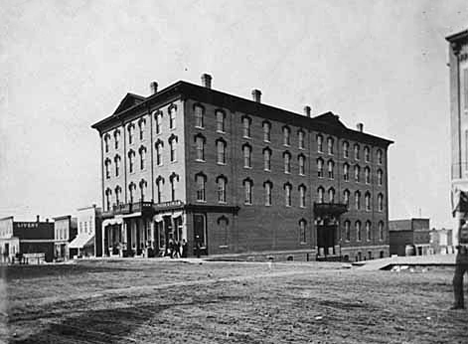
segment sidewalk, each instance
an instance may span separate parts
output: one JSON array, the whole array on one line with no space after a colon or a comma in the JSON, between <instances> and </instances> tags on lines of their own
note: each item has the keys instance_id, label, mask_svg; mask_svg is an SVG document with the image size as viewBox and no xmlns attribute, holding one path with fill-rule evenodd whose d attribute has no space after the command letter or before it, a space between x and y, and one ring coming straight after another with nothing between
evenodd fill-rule
<instances>
[{"instance_id":1,"label":"sidewalk","mask_svg":"<svg viewBox=\"0 0 468 344\"><path fill-rule=\"evenodd\" d=\"M388 267L393 266L401 266L405 265L410 266L455 266L455 254L448 254L446 255L436 255L414 256L407 256L399 257L401 256L380 259L365 261L353 263L354 266L360 266L359 270L366 270L370 271L381 270Z\"/></svg>"}]
</instances>

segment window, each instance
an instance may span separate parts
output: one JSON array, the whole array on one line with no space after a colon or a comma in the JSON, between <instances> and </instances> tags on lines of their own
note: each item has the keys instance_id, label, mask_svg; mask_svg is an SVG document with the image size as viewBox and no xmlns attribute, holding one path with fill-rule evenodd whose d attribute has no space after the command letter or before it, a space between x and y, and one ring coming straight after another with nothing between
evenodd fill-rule
<instances>
[{"instance_id":1,"label":"window","mask_svg":"<svg viewBox=\"0 0 468 344\"><path fill-rule=\"evenodd\" d=\"M251 120L249 117L245 116L242 118L243 128L243 137L248 138L252 137L251 136Z\"/></svg>"},{"instance_id":2,"label":"window","mask_svg":"<svg viewBox=\"0 0 468 344\"><path fill-rule=\"evenodd\" d=\"M193 217L194 227L193 225L194 236L199 238L199 241L202 249L206 249L207 239L207 233L206 218L206 214L194 214Z\"/></svg>"},{"instance_id":3,"label":"window","mask_svg":"<svg viewBox=\"0 0 468 344\"><path fill-rule=\"evenodd\" d=\"M220 176L217 178L218 192L218 203L226 203L226 188L227 180L224 176Z\"/></svg>"},{"instance_id":4,"label":"window","mask_svg":"<svg viewBox=\"0 0 468 344\"><path fill-rule=\"evenodd\" d=\"M161 140L159 140L155 143L156 153L156 161L157 165L162 165L162 149L164 144L163 143Z\"/></svg>"},{"instance_id":5,"label":"window","mask_svg":"<svg viewBox=\"0 0 468 344\"><path fill-rule=\"evenodd\" d=\"M195 176L196 188L196 200L198 201L202 201L202 202L206 201L205 187L206 183L206 176L203 174L198 174Z\"/></svg>"},{"instance_id":6,"label":"window","mask_svg":"<svg viewBox=\"0 0 468 344\"><path fill-rule=\"evenodd\" d=\"M289 152L285 152L283 155L284 161L284 173L291 173L291 154Z\"/></svg>"},{"instance_id":7,"label":"window","mask_svg":"<svg viewBox=\"0 0 468 344\"><path fill-rule=\"evenodd\" d=\"M143 170L145 169L146 163L146 147L142 146L141 146L139 150L140 156L140 169Z\"/></svg>"},{"instance_id":8,"label":"window","mask_svg":"<svg viewBox=\"0 0 468 344\"><path fill-rule=\"evenodd\" d=\"M346 163L344 163L343 166L343 177L344 181L349 181L349 165Z\"/></svg>"},{"instance_id":9,"label":"window","mask_svg":"<svg viewBox=\"0 0 468 344\"><path fill-rule=\"evenodd\" d=\"M144 140L144 136L145 132L146 121L145 119L141 119L138 123L139 127L139 132L140 140Z\"/></svg>"},{"instance_id":10,"label":"window","mask_svg":"<svg viewBox=\"0 0 468 344\"><path fill-rule=\"evenodd\" d=\"M300 243L306 243L306 228L307 224L306 220L302 219L299 222L299 233Z\"/></svg>"},{"instance_id":11,"label":"window","mask_svg":"<svg viewBox=\"0 0 468 344\"><path fill-rule=\"evenodd\" d=\"M105 152L108 153L109 151L110 136L109 134L105 134L104 138L104 142Z\"/></svg>"},{"instance_id":12,"label":"window","mask_svg":"<svg viewBox=\"0 0 468 344\"><path fill-rule=\"evenodd\" d=\"M360 182L360 169L359 165L355 165L354 168L354 172L355 182Z\"/></svg>"},{"instance_id":13,"label":"window","mask_svg":"<svg viewBox=\"0 0 468 344\"><path fill-rule=\"evenodd\" d=\"M161 129L162 123L163 113L160 111L156 111L154 115L155 122L155 126L156 134L160 134L161 133Z\"/></svg>"},{"instance_id":14,"label":"window","mask_svg":"<svg viewBox=\"0 0 468 344\"><path fill-rule=\"evenodd\" d=\"M194 111L195 123L195 127L200 128L204 128L204 108L200 105L194 105Z\"/></svg>"},{"instance_id":15,"label":"window","mask_svg":"<svg viewBox=\"0 0 468 344\"><path fill-rule=\"evenodd\" d=\"M229 243L228 236L228 227L229 223L228 219L224 216L221 216L221 217L217 219L217 221L219 229L220 236L224 237L223 238L222 240L224 247L228 247Z\"/></svg>"},{"instance_id":16,"label":"window","mask_svg":"<svg viewBox=\"0 0 468 344\"><path fill-rule=\"evenodd\" d=\"M320 134L316 136L317 147L317 151L321 153L322 151L323 153L323 139L322 134L321 136Z\"/></svg>"},{"instance_id":17,"label":"window","mask_svg":"<svg viewBox=\"0 0 468 344\"><path fill-rule=\"evenodd\" d=\"M303 130L299 130L298 133L298 145L299 149L304 149L305 147L305 134Z\"/></svg>"},{"instance_id":18,"label":"window","mask_svg":"<svg viewBox=\"0 0 468 344\"><path fill-rule=\"evenodd\" d=\"M110 177L110 169L111 161L108 157L105 161L105 173L106 179L109 179Z\"/></svg>"},{"instance_id":19,"label":"window","mask_svg":"<svg viewBox=\"0 0 468 344\"><path fill-rule=\"evenodd\" d=\"M120 173L120 167L121 159L119 155L117 155L114 157L115 167L115 176L118 177Z\"/></svg>"},{"instance_id":20,"label":"window","mask_svg":"<svg viewBox=\"0 0 468 344\"><path fill-rule=\"evenodd\" d=\"M380 193L378 196L378 211L381 212L385 209L384 208L383 202L384 202L383 198L383 194Z\"/></svg>"},{"instance_id":21,"label":"window","mask_svg":"<svg viewBox=\"0 0 468 344\"><path fill-rule=\"evenodd\" d=\"M305 175L305 156L301 154L298 157L299 173L299 175Z\"/></svg>"},{"instance_id":22,"label":"window","mask_svg":"<svg viewBox=\"0 0 468 344\"><path fill-rule=\"evenodd\" d=\"M382 150L378 149L380 150L377 150L377 160L378 164L382 164L383 162L383 154Z\"/></svg>"},{"instance_id":23,"label":"window","mask_svg":"<svg viewBox=\"0 0 468 344\"><path fill-rule=\"evenodd\" d=\"M369 147L366 146L364 149L364 156L365 162L370 162L370 151Z\"/></svg>"},{"instance_id":24,"label":"window","mask_svg":"<svg viewBox=\"0 0 468 344\"><path fill-rule=\"evenodd\" d=\"M243 148L244 164L244 168L251 168L252 153L252 149L250 145L244 143Z\"/></svg>"},{"instance_id":25,"label":"window","mask_svg":"<svg viewBox=\"0 0 468 344\"><path fill-rule=\"evenodd\" d=\"M263 150L264 160L264 170L267 171L271 171L271 149L268 148L268 147Z\"/></svg>"},{"instance_id":26,"label":"window","mask_svg":"<svg viewBox=\"0 0 468 344\"><path fill-rule=\"evenodd\" d=\"M379 186L382 186L383 184L383 172L380 168L377 172L377 181Z\"/></svg>"},{"instance_id":27,"label":"window","mask_svg":"<svg viewBox=\"0 0 468 344\"><path fill-rule=\"evenodd\" d=\"M345 191L344 189L343 196L343 202L348 206L349 206L350 192L350 191L346 189Z\"/></svg>"},{"instance_id":28,"label":"window","mask_svg":"<svg viewBox=\"0 0 468 344\"><path fill-rule=\"evenodd\" d=\"M176 197L176 189L175 184L178 180L179 182L179 175L173 172L170 176L169 179L171 186L171 201L175 201Z\"/></svg>"},{"instance_id":29,"label":"window","mask_svg":"<svg viewBox=\"0 0 468 344\"><path fill-rule=\"evenodd\" d=\"M156 183L157 203L161 203L162 199L162 186L164 183L164 178L160 176L158 176L156 180Z\"/></svg>"},{"instance_id":30,"label":"window","mask_svg":"<svg viewBox=\"0 0 468 344\"><path fill-rule=\"evenodd\" d=\"M366 239L367 241L371 241L371 223L370 221L366 221L365 225L366 235Z\"/></svg>"},{"instance_id":31,"label":"window","mask_svg":"<svg viewBox=\"0 0 468 344\"><path fill-rule=\"evenodd\" d=\"M134 198L136 189L136 184L134 184L133 182L129 184L129 195L130 203L133 203L134 202Z\"/></svg>"},{"instance_id":32,"label":"window","mask_svg":"<svg viewBox=\"0 0 468 344\"><path fill-rule=\"evenodd\" d=\"M217 127L217 131L223 133L225 132L225 122L226 116L224 112L220 110L216 110L215 114L216 114Z\"/></svg>"},{"instance_id":33,"label":"window","mask_svg":"<svg viewBox=\"0 0 468 344\"><path fill-rule=\"evenodd\" d=\"M245 195L245 199L244 203L250 205L252 204L252 190L253 184L252 180L248 179L245 179L243 182Z\"/></svg>"},{"instance_id":34,"label":"window","mask_svg":"<svg viewBox=\"0 0 468 344\"><path fill-rule=\"evenodd\" d=\"M292 185L288 183L287 182L284 186L285 194L285 206L290 207L291 205L291 195Z\"/></svg>"},{"instance_id":35,"label":"window","mask_svg":"<svg viewBox=\"0 0 468 344\"><path fill-rule=\"evenodd\" d=\"M224 140L220 139L219 138L216 142L217 152L217 163L220 164L226 164L226 143Z\"/></svg>"},{"instance_id":36,"label":"window","mask_svg":"<svg viewBox=\"0 0 468 344\"><path fill-rule=\"evenodd\" d=\"M318 203L324 203L324 193L325 191L323 187L319 187L317 190L317 199Z\"/></svg>"},{"instance_id":37,"label":"window","mask_svg":"<svg viewBox=\"0 0 468 344\"><path fill-rule=\"evenodd\" d=\"M382 241L384 240L384 224L381 220L378 225L379 236L379 240Z\"/></svg>"},{"instance_id":38,"label":"window","mask_svg":"<svg viewBox=\"0 0 468 344\"><path fill-rule=\"evenodd\" d=\"M128 132L128 140L129 144L133 144L134 140L134 124L130 123L127 128Z\"/></svg>"},{"instance_id":39,"label":"window","mask_svg":"<svg viewBox=\"0 0 468 344\"><path fill-rule=\"evenodd\" d=\"M318 160L317 158L317 166L318 176L319 178L323 178L323 167L324 163L323 159L319 158Z\"/></svg>"},{"instance_id":40,"label":"window","mask_svg":"<svg viewBox=\"0 0 468 344\"><path fill-rule=\"evenodd\" d=\"M354 158L357 160L361 159L360 158L360 148L358 144L355 144L354 147Z\"/></svg>"},{"instance_id":41,"label":"window","mask_svg":"<svg viewBox=\"0 0 468 344\"><path fill-rule=\"evenodd\" d=\"M365 182L366 184L370 184L370 168L366 166L364 170Z\"/></svg>"},{"instance_id":42,"label":"window","mask_svg":"<svg viewBox=\"0 0 468 344\"><path fill-rule=\"evenodd\" d=\"M128 154L129 162L129 172L132 173L134 172L135 153L133 150L130 150Z\"/></svg>"},{"instance_id":43,"label":"window","mask_svg":"<svg viewBox=\"0 0 468 344\"><path fill-rule=\"evenodd\" d=\"M349 156L349 144L346 140L345 142L344 140L342 148L343 150L343 156L344 158L348 158Z\"/></svg>"},{"instance_id":44,"label":"window","mask_svg":"<svg viewBox=\"0 0 468 344\"><path fill-rule=\"evenodd\" d=\"M345 239L346 241L350 241L350 226L351 224L349 220L346 220L344 223L345 235Z\"/></svg>"},{"instance_id":45,"label":"window","mask_svg":"<svg viewBox=\"0 0 468 344\"><path fill-rule=\"evenodd\" d=\"M273 187L271 182L268 181L264 183L265 199L265 206L271 206L272 204L272 187Z\"/></svg>"},{"instance_id":46,"label":"window","mask_svg":"<svg viewBox=\"0 0 468 344\"><path fill-rule=\"evenodd\" d=\"M327 143L328 153L329 155L333 155L334 153L334 142L333 138L329 137L328 139L327 137Z\"/></svg>"},{"instance_id":47,"label":"window","mask_svg":"<svg viewBox=\"0 0 468 344\"><path fill-rule=\"evenodd\" d=\"M285 146L289 146L290 144L290 134L291 132L289 127L285 126L284 128L283 126L283 143Z\"/></svg>"},{"instance_id":48,"label":"window","mask_svg":"<svg viewBox=\"0 0 468 344\"><path fill-rule=\"evenodd\" d=\"M369 192L366 192L365 195L365 205L366 211L370 211L371 209L371 196Z\"/></svg>"},{"instance_id":49,"label":"window","mask_svg":"<svg viewBox=\"0 0 468 344\"><path fill-rule=\"evenodd\" d=\"M108 190L107 188L105 193L106 201L106 209L109 211L111 207L111 199L112 191L109 187Z\"/></svg>"},{"instance_id":50,"label":"window","mask_svg":"<svg viewBox=\"0 0 468 344\"><path fill-rule=\"evenodd\" d=\"M361 195L359 191L356 191L355 194L355 208L356 210L360 210Z\"/></svg>"},{"instance_id":51,"label":"window","mask_svg":"<svg viewBox=\"0 0 468 344\"><path fill-rule=\"evenodd\" d=\"M199 161L205 161L205 139L202 135L198 134L199 135L195 136L196 150L196 160Z\"/></svg>"},{"instance_id":52,"label":"window","mask_svg":"<svg viewBox=\"0 0 468 344\"><path fill-rule=\"evenodd\" d=\"M356 235L356 239L357 241L361 241L361 223L360 221L356 221L355 223Z\"/></svg>"},{"instance_id":53,"label":"window","mask_svg":"<svg viewBox=\"0 0 468 344\"><path fill-rule=\"evenodd\" d=\"M116 186L115 191L116 204L119 205L121 201L121 194L122 190L120 186Z\"/></svg>"},{"instance_id":54,"label":"window","mask_svg":"<svg viewBox=\"0 0 468 344\"><path fill-rule=\"evenodd\" d=\"M331 160L329 160L328 163L328 178L330 179L334 179L334 162Z\"/></svg>"},{"instance_id":55,"label":"window","mask_svg":"<svg viewBox=\"0 0 468 344\"><path fill-rule=\"evenodd\" d=\"M329 187L328 193L329 203L335 203L335 189L331 187L330 189Z\"/></svg>"},{"instance_id":56,"label":"window","mask_svg":"<svg viewBox=\"0 0 468 344\"><path fill-rule=\"evenodd\" d=\"M174 129L176 124L177 107L175 105L171 105L169 108L168 113L169 111L169 125L170 129Z\"/></svg>"},{"instance_id":57,"label":"window","mask_svg":"<svg viewBox=\"0 0 468 344\"><path fill-rule=\"evenodd\" d=\"M178 140L177 136L173 135L171 135L171 136L168 141L169 141L170 149L170 161L172 162L176 161L176 144L178 141Z\"/></svg>"},{"instance_id":58,"label":"window","mask_svg":"<svg viewBox=\"0 0 468 344\"><path fill-rule=\"evenodd\" d=\"M266 142L270 142L271 136L271 124L269 122L265 121L264 123L263 121L263 140Z\"/></svg>"},{"instance_id":59,"label":"window","mask_svg":"<svg viewBox=\"0 0 468 344\"><path fill-rule=\"evenodd\" d=\"M306 187L304 185L300 185L299 188L299 205L301 208L305 208L306 206Z\"/></svg>"},{"instance_id":60,"label":"window","mask_svg":"<svg viewBox=\"0 0 468 344\"><path fill-rule=\"evenodd\" d=\"M120 135L120 130L116 129L114 133L114 137L115 149L119 149L120 137L121 133Z\"/></svg>"},{"instance_id":61,"label":"window","mask_svg":"<svg viewBox=\"0 0 468 344\"><path fill-rule=\"evenodd\" d=\"M140 194L140 199L141 201L145 201L147 188L147 182L143 179L139 182Z\"/></svg>"}]
</instances>

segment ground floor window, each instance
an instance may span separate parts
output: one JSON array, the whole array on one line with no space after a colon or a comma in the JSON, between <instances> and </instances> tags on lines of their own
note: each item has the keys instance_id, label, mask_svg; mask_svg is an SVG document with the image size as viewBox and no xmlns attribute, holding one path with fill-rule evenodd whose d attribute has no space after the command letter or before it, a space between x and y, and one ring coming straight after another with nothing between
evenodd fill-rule
<instances>
[{"instance_id":1,"label":"ground floor window","mask_svg":"<svg viewBox=\"0 0 468 344\"><path fill-rule=\"evenodd\" d=\"M206 249L207 244L206 225L206 215L204 214L194 214L194 240L195 246L198 241L200 244L200 248L205 249Z\"/></svg>"}]
</instances>

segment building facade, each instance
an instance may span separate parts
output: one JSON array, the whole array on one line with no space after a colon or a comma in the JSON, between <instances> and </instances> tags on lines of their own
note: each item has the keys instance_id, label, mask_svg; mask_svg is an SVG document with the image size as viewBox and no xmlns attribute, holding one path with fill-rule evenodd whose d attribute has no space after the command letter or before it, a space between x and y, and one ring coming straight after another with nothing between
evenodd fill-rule
<instances>
[{"instance_id":1,"label":"building facade","mask_svg":"<svg viewBox=\"0 0 468 344\"><path fill-rule=\"evenodd\" d=\"M70 253L70 257L98 257L102 256L101 224L102 222L102 212L101 208L94 205L91 206L77 209L76 225L77 235L69 245Z\"/></svg>"},{"instance_id":2,"label":"building facade","mask_svg":"<svg viewBox=\"0 0 468 344\"><path fill-rule=\"evenodd\" d=\"M69 243L76 237L77 233L76 219L71 217L71 215L67 215L54 218L54 227L55 249L55 256L56 260L67 260L70 258L69 253Z\"/></svg>"},{"instance_id":3,"label":"building facade","mask_svg":"<svg viewBox=\"0 0 468 344\"><path fill-rule=\"evenodd\" d=\"M252 90L252 101L211 89L211 76L203 74L202 86L180 81L158 92L156 83L152 83L152 94L148 97L127 94L113 114L93 125L101 136L103 217L102 237L104 255L118 254L123 256L160 255L171 241L187 240L189 256L197 245L204 254L227 254L247 252L268 252L287 255L297 259L342 259L357 260L385 256L389 254L387 152L391 141L365 133L361 124L357 130L349 129L331 112L311 118L311 108L306 106L304 116L261 103L261 91Z\"/></svg>"},{"instance_id":4,"label":"building facade","mask_svg":"<svg viewBox=\"0 0 468 344\"><path fill-rule=\"evenodd\" d=\"M426 255L432 253L431 245L430 224L430 220L421 218L411 218L413 219L395 220L389 221L389 229L390 251L391 255L406 256L406 246L411 245L414 249L414 254L419 255Z\"/></svg>"},{"instance_id":5,"label":"building facade","mask_svg":"<svg viewBox=\"0 0 468 344\"><path fill-rule=\"evenodd\" d=\"M452 229L448 229L444 228L439 229L433 228L430 233L430 241L432 250L434 254L454 254L453 239L453 233Z\"/></svg>"}]
</instances>

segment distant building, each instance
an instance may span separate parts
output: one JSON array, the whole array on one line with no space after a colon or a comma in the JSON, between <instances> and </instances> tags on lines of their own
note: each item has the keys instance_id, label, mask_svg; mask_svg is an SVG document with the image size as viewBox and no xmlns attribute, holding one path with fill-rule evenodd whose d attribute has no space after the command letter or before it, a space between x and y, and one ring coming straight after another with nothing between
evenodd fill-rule
<instances>
[{"instance_id":1,"label":"distant building","mask_svg":"<svg viewBox=\"0 0 468 344\"><path fill-rule=\"evenodd\" d=\"M54 224L55 254L55 258L58 260L65 260L69 259L69 242L75 238L77 234L77 224L76 218L74 218L70 215L63 216L54 218Z\"/></svg>"},{"instance_id":2,"label":"distant building","mask_svg":"<svg viewBox=\"0 0 468 344\"><path fill-rule=\"evenodd\" d=\"M22 222L14 221L14 216L0 219L0 253L3 261L8 261L12 262L18 253L25 254L44 254L45 261L50 262L54 260L54 248L55 244L54 223L47 221L41 222L38 215L37 220L33 222Z\"/></svg>"},{"instance_id":3,"label":"distant building","mask_svg":"<svg viewBox=\"0 0 468 344\"><path fill-rule=\"evenodd\" d=\"M102 256L102 241L100 227L101 229L102 217L102 212L100 207L92 206L78 209L76 221L77 223L77 235L73 241L69 245L71 259L75 256L81 257Z\"/></svg>"},{"instance_id":4,"label":"distant building","mask_svg":"<svg viewBox=\"0 0 468 344\"><path fill-rule=\"evenodd\" d=\"M416 255L423 255L430 254L430 220L422 218L411 218L413 219L395 220L389 220L389 227L390 249L390 254L393 255L405 256L406 245L414 245Z\"/></svg>"},{"instance_id":5,"label":"distant building","mask_svg":"<svg viewBox=\"0 0 468 344\"><path fill-rule=\"evenodd\" d=\"M453 233L452 229L447 229L443 228L441 229L437 229L433 228L430 232L430 242L432 250L434 254L449 254L454 253L453 237Z\"/></svg>"}]
</instances>

